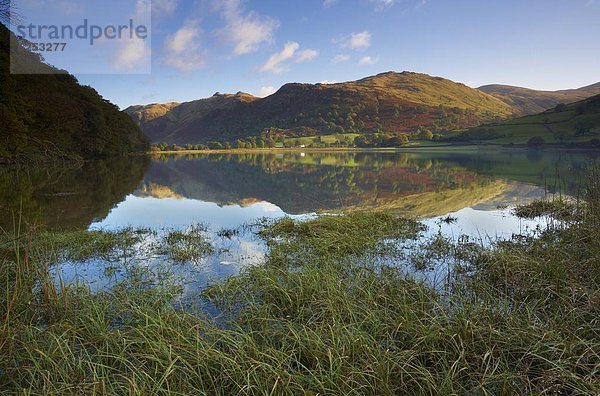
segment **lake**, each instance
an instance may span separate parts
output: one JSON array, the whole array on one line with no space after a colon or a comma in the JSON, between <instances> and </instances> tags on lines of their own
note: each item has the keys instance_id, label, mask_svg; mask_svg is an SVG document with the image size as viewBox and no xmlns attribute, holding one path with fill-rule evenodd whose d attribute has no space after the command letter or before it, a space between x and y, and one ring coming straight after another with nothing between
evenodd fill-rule
<instances>
[{"instance_id":1,"label":"lake","mask_svg":"<svg viewBox=\"0 0 600 396\"><path fill-rule=\"evenodd\" d=\"M286 216L301 218L343 210L376 209L390 211L421 220L428 226L428 235L438 232L454 237L464 234L485 244L494 239L532 231L539 225L539 221L521 220L512 215L511 208L520 203L557 194L577 196L582 186L585 169L599 154L569 151L477 150L465 151L399 152L272 152L268 153L173 155L121 158L86 163L80 166L60 166L41 168L2 168L0 175L2 226L7 231L16 226L43 226L53 230L92 229L113 230L131 226L162 230L185 229L193 224L204 224L216 252L201 261L181 266L179 271L187 279L186 286L195 291L214 281L237 273L245 266L260 262L267 247L251 230L260 218L274 219ZM85 280L98 288L111 284L104 276L106 269L98 261L84 263L64 263L55 270L63 281Z\"/></svg>"}]
</instances>

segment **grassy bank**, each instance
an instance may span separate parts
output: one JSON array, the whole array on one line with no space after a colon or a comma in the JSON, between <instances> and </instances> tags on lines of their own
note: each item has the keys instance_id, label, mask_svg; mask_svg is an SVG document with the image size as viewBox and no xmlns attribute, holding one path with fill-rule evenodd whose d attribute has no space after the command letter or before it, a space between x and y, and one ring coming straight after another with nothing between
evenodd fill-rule
<instances>
[{"instance_id":1,"label":"grassy bank","mask_svg":"<svg viewBox=\"0 0 600 396\"><path fill-rule=\"evenodd\" d=\"M463 239L453 242L440 237L414 242L422 230L420 223L381 213L360 213L322 217L301 223L286 219L260 228L256 234L271 246L266 261L207 289L197 298L211 301L221 309L218 320L180 309L175 302L180 290L167 282L154 282L143 266L127 267L126 276L111 289L92 294L87 287L58 284L51 275L52 265L61 259L83 260L100 255L110 260L138 242L143 232L133 230L113 233L97 232L3 235L0 254L0 390L8 394L490 394L592 394L600 392L600 188L597 174L587 191L588 203L569 207L569 216L562 206L536 204L519 208L520 216L560 215L567 222L555 223L536 237L519 237L497 243L493 251ZM169 258L186 260L188 251L209 252L200 228L192 228L186 233L170 233L162 240L162 248L171 247ZM420 281L419 275L440 267L445 262L446 277L443 285Z\"/></svg>"}]
</instances>

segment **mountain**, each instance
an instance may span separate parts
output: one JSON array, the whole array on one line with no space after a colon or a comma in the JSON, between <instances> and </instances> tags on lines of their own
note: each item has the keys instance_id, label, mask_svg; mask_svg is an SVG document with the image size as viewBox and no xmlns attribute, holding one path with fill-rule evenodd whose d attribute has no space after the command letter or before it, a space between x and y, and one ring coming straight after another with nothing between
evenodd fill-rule
<instances>
[{"instance_id":1,"label":"mountain","mask_svg":"<svg viewBox=\"0 0 600 396\"><path fill-rule=\"evenodd\" d=\"M500 123L485 125L455 134L447 136L448 140L463 142L467 141L476 142L483 142L501 144L522 144L539 145L547 143L558 144L568 144L586 147L600 147L600 94L587 99L566 105L561 103L554 108L535 115L531 115L504 121Z\"/></svg>"},{"instance_id":2,"label":"mountain","mask_svg":"<svg viewBox=\"0 0 600 396\"><path fill-rule=\"evenodd\" d=\"M153 104L144 106L131 106L123 111L128 114L134 119L152 142L169 142L186 143L203 141L197 139L193 136L199 129L212 131L219 125L227 125L229 122L228 118L244 111L244 106L260 98L240 92L234 95L215 93L212 97L184 103ZM216 137L211 136L214 140L220 140ZM217 129L218 133L222 133L221 129Z\"/></svg>"},{"instance_id":3,"label":"mountain","mask_svg":"<svg viewBox=\"0 0 600 396\"><path fill-rule=\"evenodd\" d=\"M518 115L530 115L539 113L556 106L561 103L568 104L588 98L592 96L600 94L600 82L595 84L577 89L562 90L556 91L541 91L524 88L505 85L488 85L480 87L478 89L499 99L514 108Z\"/></svg>"},{"instance_id":4,"label":"mountain","mask_svg":"<svg viewBox=\"0 0 600 396\"><path fill-rule=\"evenodd\" d=\"M513 114L513 109L501 100L475 89L438 77L409 72L389 72L355 81L333 84L286 84L274 94L264 98L259 98L240 92L234 95L217 93L213 97L180 104L171 103L129 107L125 110L141 127L152 142L187 144L201 143L213 140L220 141L232 141L236 139L259 135L267 130L274 130L287 136L304 136L359 132L416 133L419 128L428 128L435 132L475 126L485 122L507 118Z\"/></svg>"},{"instance_id":5,"label":"mountain","mask_svg":"<svg viewBox=\"0 0 600 396\"><path fill-rule=\"evenodd\" d=\"M0 161L7 161L45 158L50 156L61 157L95 158L137 151L147 151L148 141L134 122L114 105L104 99L92 88L80 85L72 75L43 63L41 57L28 51L18 43L16 38L4 25L0 24L0 122L3 132L0 138ZM10 62L17 62L33 74L22 75L10 74ZM11 40L15 49L12 58L10 52Z\"/></svg>"}]
</instances>

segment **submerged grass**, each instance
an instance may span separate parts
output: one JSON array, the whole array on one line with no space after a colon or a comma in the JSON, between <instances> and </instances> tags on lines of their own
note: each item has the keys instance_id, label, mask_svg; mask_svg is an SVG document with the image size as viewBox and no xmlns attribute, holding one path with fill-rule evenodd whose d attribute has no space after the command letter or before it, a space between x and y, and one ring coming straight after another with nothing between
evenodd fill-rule
<instances>
[{"instance_id":1,"label":"submerged grass","mask_svg":"<svg viewBox=\"0 0 600 396\"><path fill-rule=\"evenodd\" d=\"M310 221L297 221L287 218L275 222L258 233L272 246L271 263L277 257L284 255L283 260L289 260L295 255L300 261L307 260L312 257L323 258L327 257L350 258L367 254L382 254L388 252L391 246L390 242L395 242L399 240L414 239L425 229L423 225L414 220L401 218L388 213L378 212L356 212L343 215L324 215Z\"/></svg>"},{"instance_id":2,"label":"submerged grass","mask_svg":"<svg viewBox=\"0 0 600 396\"><path fill-rule=\"evenodd\" d=\"M138 287L132 282L95 294L84 288L57 284L48 274L48 260L70 243L40 244L28 235L3 245L0 282L0 390L8 394L349 394L596 394L600 392L600 217L597 203L589 203L575 222L550 228L536 238L522 238L501 242L492 250L464 241L432 240L423 250L424 267L446 255L454 262L450 291L443 292L412 278L388 247L416 237L423 228L419 223L380 213L356 213L298 222L286 219L267 226L260 234L272 247L263 265L246 268L241 274L209 288L202 295L222 308L224 326L198 314L185 313L172 302L179 291L168 285ZM99 233L80 238L103 252L111 239ZM197 234L172 236L173 245L197 244ZM588 200L600 198L600 187L590 187Z\"/></svg>"},{"instance_id":3,"label":"submerged grass","mask_svg":"<svg viewBox=\"0 0 600 396\"><path fill-rule=\"evenodd\" d=\"M165 253L169 254L175 261L180 262L196 261L213 252L213 248L211 244L207 239L207 227L201 224L191 225L188 229L182 231L178 230L173 230L167 233L163 239L163 244Z\"/></svg>"},{"instance_id":4,"label":"submerged grass","mask_svg":"<svg viewBox=\"0 0 600 396\"><path fill-rule=\"evenodd\" d=\"M554 199L552 200L536 200L530 203L522 205L518 205L514 210L515 215L520 218L531 219L545 216L562 221L572 221L578 218L579 207L576 203L564 200L565 199Z\"/></svg>"}]
</instances>

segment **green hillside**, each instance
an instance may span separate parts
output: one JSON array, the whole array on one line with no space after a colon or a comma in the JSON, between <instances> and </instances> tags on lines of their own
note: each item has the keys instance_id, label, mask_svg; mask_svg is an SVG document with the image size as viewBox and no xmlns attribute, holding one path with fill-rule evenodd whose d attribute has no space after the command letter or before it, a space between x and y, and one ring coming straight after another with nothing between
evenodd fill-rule
<instances>
[{"instance_id":1,"label":"green hillside","mask_svg":"<svg viewBox=\"0 0 600 396\"><path fill-rule=\"evenodd\" d=\"M147 150L148 144L147 139L134 122L114 105L104 99L92 88L79 85L75 78L63 70L58 74L44 74L10 75L10 62L19 62L33 72L60 72L42 62L41 58L21 47L16 56L10 57L10 42L17 39L4 25L0 24L0 123L2 127L0 138L0 162L19 160L32 160L50 157L63 157L94 158Z\"/></svg>"},{"instance_id":2,"label":"green hillside","mask_svg":"<svg viewBox=\"0 0 600 396\"><path fill-rule=\"evenodd\" d=\"M543 91L506 85L488 85L480 87L478 89L499 99L512 107L518 116L531 115L539 113L552 108L561 103L571 103L582 100L600 94L600 83L596 83L588 86L576 89L553 91Z\"/></svg>"},{"instance_id":3,"label":"green hillside","mask_svg":"<svg viewBox=\"0 0 600 396\"><path fill-rule=\"evenodd\" d=\"M536 115L522 117L505 121L500 123L485 125L465 131L454 133L447 136L445 140L457 142L481 142L499 144L528 144L532 145L547 144L574 144L586 146L600 146L600 94L587 99L567 105L561 104L552 109Z\"/></svg>"},{"instance_id":4,"label":"green hillside","mask_svg":"<svg viewBox=\"0 0 600 396\"><path fill-rule=\"evenodd\" d=\"M133 106L125 110L142 128L152 142L161 142L181 144L192 144L210 141L233 141L237 139L260 135L266 131L274 131L287 137L300 137L321 135L384 132L394 134L413 134L424 128L436 132L476 126L484 122L505 119L513 115L513 109L498 99L462 84L438 77L409 72L388 72L356 81L333 84L286 84L274 94L264 98L259 98L240 92L236 94L216 94L210 98L179 104L153 104L145 106Z\"/></svg>"}]
</instances>

